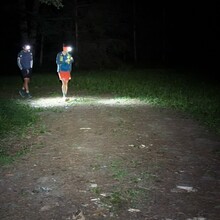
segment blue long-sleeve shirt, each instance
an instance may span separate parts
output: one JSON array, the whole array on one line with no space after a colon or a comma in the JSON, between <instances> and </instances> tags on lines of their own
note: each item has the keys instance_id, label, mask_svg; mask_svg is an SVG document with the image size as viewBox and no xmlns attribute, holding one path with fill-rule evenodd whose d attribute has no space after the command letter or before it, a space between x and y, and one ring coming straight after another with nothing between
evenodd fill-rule
<instances>
[{"instance_id":1,"label":"blue long-sleeve shirt","mask_svg":"<svg viewBox=\"0 0 220 220\"><path fill-rule=\"evenodd\" d=\"M28 69L33 68L33 57L32 52L23 50L21 50L18 54L17 58L17 62L18 66L20 69L20 70L24 69Z\"/></svg>"},{"instance_id":2,"label":"blue long-sleeve shirt","mask_svg":"<svg viewBox=\"0 0 220 220\"><path fill-rule=\"evenodd\" d=\"M69 53L64 54L63 52L59 52L56 57L57 71L58 72L62 71L66 71L71 72L72 68L73 59Z\"/></svg>"}]
</instances>

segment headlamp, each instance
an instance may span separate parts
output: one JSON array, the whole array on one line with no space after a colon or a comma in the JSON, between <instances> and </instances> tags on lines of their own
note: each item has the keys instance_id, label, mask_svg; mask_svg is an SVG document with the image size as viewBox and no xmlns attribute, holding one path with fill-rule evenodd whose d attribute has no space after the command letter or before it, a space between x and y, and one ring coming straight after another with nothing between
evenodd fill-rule
<instances>
[{"instance_id":1,"label":"headlamp","mask_svg":"<svg viewBox=\"0 0 220 220\"><path fill-rule=\"evenodd\" d=\"M70 47L67 47L67 51L70 52L72 51L72 47L68 46Z\"/></svg>"},{"instance_id":2,"label":"headlamp","mask_svg":"<svg viewBox=\"0 0 220 220\"><path fill-rule=\"evenodd\" d=\"M30 45L25 45L24 48L26 50L30 50L31 46L30 48Z\"/></svg>"}]
</instances>

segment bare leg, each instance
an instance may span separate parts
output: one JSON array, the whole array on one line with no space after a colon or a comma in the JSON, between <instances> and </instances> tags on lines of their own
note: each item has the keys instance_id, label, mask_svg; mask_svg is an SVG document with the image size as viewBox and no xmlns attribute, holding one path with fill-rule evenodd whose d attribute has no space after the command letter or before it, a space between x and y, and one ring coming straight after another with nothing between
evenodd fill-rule
<instances>
[{"instance_id":1,"label":"bare leg","mask_svg":"<svg viewBox=\"0 0 220 220\"><path fill-rule=\"evenodd\" d=\"M19 90L19 94L24 98L26 97L27 98L31 98L32 97L29 92L29 86L30 78L24 78L23 81L23 85L22 90Z\"/></svg>"},{"instance_id":2,"label":"bare leg","mask_svg":"<svg viewBox=\"0 0 220 220\"><path fill-rule=\"evenodd\" d=\"M68 80L65 80L65 93L67 96L68 88Z\"/></svg>"},{"instance_id":3,"label":"bare leg","mask_svg":"<svg viewBox=\"0 0 220 220\"><path fill-rule=\"evenodd\" d=\"M66 97L68 89L68 80L62 80L62 89L63 97Z\"/></svg>"},{"instance_id":4,"label":"bare leg","mask_svg":"<svg viewBox=\"0 0 220 220\"><path fill-rule=\"evenodd\" d=\"M28 78L24 78L24 81L23 86L27 93L29 93L29 85L30 79Z\"/></svg>"},{"instance_id":5,"label":"bare leg","mask_svg":"<svg viewBox=\"0 0 220 220\"><path fill-rule=\"evenodd\" d=\"M68 80L62 80L62 89L63 97L66 97L68 90Z\"/></svg>"}]
</instances>

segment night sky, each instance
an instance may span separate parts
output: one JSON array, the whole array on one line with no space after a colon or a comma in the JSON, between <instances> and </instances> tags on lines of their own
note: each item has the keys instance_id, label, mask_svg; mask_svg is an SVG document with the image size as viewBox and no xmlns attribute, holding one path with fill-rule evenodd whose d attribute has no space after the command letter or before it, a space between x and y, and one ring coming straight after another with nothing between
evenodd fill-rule
<instances>
[{"instance_id":1,"label":"night sky","mask_svg":"<svg viewBox=\"0 0 220 220\"><path fill-rule=\"evenodd\" d=\"M135 3L135 13L137 60L137 66L156 67L166 66L167 67L182 67L214 69L218 68L219 58L219 14L220 10L216 3L209 2L203 3L192 3L180 2L166 4L153 1L147 1L144 5L142 1L122 0L115 1L113 0L111 10L114 9L114 3L116 1L115 10L119 13L125 13L124 20L130 32L122 32L129 35L123 37L130 39L132 45L134 1ZM17 54L21 48L19 29L18 25L19 21L17 14L17 7L15 1L3 3L1 7L1 18L2 26L1 36L2 42L1 63L6 71L13 71L17 69L16 62L16 58ZM48 51L46 49L45 54L50 52L55 55L61 47L61 41L54 42L47 39ZM63 9L57 13L53 6L47 6L48 10L55 11L55 15L58 17L69 3L74 2L70 0L65 0ZM130 58L125 62L132 64L134 61ZM109 36L113 36L109 27ZM107 4L111 1L103 0ZM117 20L111 21L117 23ZM130 50L126 53L132 53ZM130 54L130 57L134 56Z\"/></svg>"}]
</instances>

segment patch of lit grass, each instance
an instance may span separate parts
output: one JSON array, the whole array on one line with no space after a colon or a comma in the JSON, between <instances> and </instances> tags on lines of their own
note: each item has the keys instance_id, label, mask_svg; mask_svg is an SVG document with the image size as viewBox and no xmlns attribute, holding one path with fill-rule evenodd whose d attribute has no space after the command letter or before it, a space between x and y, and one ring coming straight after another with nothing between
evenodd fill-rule
<instances>
[{"instance_id":1,"label":"patch of lit grass","mask_svg":"<svg viewBox=\"0 0 220 220\"><path fill-rule=\"evenodd\" d=\"M115 212L119 211L120 209L137 208L143 207L142 206L143 201L147 202L151 197L151 191L153 187L155 181L157 177L155 173L157 169L154 165L150 167L143 169L143 164L139 161L135 159L130 161L125 160L121 159L116 159L111 161L107 167L109 167L109 171L112 175L111 176L113 179L114 185L113 183L112 187L105 197L101 197L101 201L106 207L110 207L110 211Z\"/></svg>"},{"instance_id":2,"label":"patch of lit grass","mask_svg":"<svg viewBox=\"0 0 220 220\"><path fill-rule=\"evenodd\" d=\"M123 180L128 174L127 170L126 169L122 167L123 163L123 161L119 160L114 160L116 161L112 161L111 164L111 170L113 178L120 181L121 180Z\"/></svg>"},{"instance_id":3,"label":"patch of lit grass","mask_svg":"<svg viewBox=\"0 0 220 220\"><path fill-rule=\"evenodd\" d=\"M144 198L145 199L149 199L148 196L149 192L143 189L133 188L126 188L128 189L122 188L118 188L114 190L105 197L101 197L101 204L102 202L103 206L108 207L110 211L116 213L121 210L125 209L134 208L138 208L141 202L142 204Z\"/></svg>"},{"instance_id":4,"label":"patch of lit grass","mask_svg":"<svg viewBox=\"0 0 220 220\"><path fill-rule=\"evenodd\" d=\"M14 132L12 133L16 132L16 134L20 134L26 129L35 123L38 117L37 118L36 110L35 110L27 105L18 102L13 100L0 100L0 107L1 105L0 112L0 136L9 135L9 133Z\"/></svg>"},{"instance_id":5,"label":"patch of lit grass","mask_svg":"<svg viewBox=\"0 0 220 220\"><path fill-rule=\"evenodd\" d=\"M89 71L75 71L73 79L69 83L69 91L72 89L77 92L93 95L101 95L105 94L114 96L116 98L135 98L155 106L169 108L183 112L194 118L206 126L219 134L220 134L220 90L219 83L214 80L210 80L208 74L204 77L204 73L189 71L166 69L124 69L122 70L111 70ZM43 95L54 96L61 96L61 87L58 77L50 73L35 73L33 82L32 83L32 90L35 97ZM18 87L18 80L14 77L3 77L0 83L1 87L6 94L10 93L12 88ZM83 102L88 103L93 100L84 99L80 100L75 99L73 103ZM7 129L7 125L1 125ZM0 128L0 132L5 129Z\"/></svg>"},{"instance_id":6,"label":"patch of lit grass","mask_svg":"<svg viewBox=\"0 0 220 220\"><path fill-rule=\"evenodd\" d=\"M74 85L77 90L87 91L91 94L111 94L116 97L137 98L149 104L161 107L169 108L181 111L186 113L202 123L209 128L220 134L220 88L218 84L201 76L200 74L180 71L176 70L154 69L147 69L143 70L111 71L102 71L84 72L76 74L74 81Z\"/></svg>"},{"instance_id":7,"label":"patch of lit grass","mask_svg":"<svg viewBox=\"0 0 220 220\"><path fill-rule=\"evenodd\" d=\"M46 128L42 125L39 129L35 130L34 125L36 124L38 117L36 109L32 109L30 106L26 105L14 100L0 100L0 139L1 137L0 146L0 164L5 164L10 163L20 156L24 154L28 151L28 148L20 146L16 149L16 153L11 149L10 144L10 140L14 138L21 138L29 135L31 131L34 133L44 133Z\"/></svg>"},{"instance_id":8,"label":"patch of lit grass","mask_svg":"<svg viewBox=\"0 0 220 220\"><path fill-rule=\"evenodd\" d=\"M2 165L9 164L13 162L15 158L12 156L8 155L1 151L0 152L0 165Z\"/></svg>"},{"instance_id":9,"label":"patch of lit grass","mask_svg":"<svg viewBox=\"0 0 220 220\"><path fill-rule=\"evenodd\" d=\"M2 148L4 147L0 146L0 165L4 165L12 163L14 160L15 162L15 159L25 154L30 151L30 149L26 147L21 148L14 154L9 154L11 153L7 151L9 150Z\"/></svg>"},{"instance_id":10,"label":"patch of lit grass","mask_svg":"<svg viewBox=\"0 0 220 220\"><path fill-rule=\"evenodd\" d=\"M99 196L101 192L101 188L99 187L94 187L89 190L97 196Z\"/></svg>"}]
</instances>

